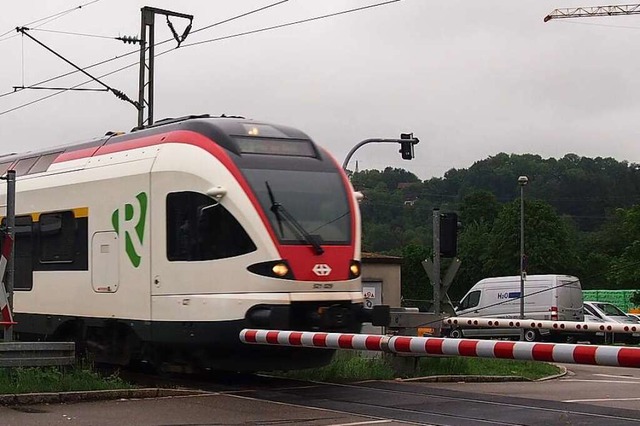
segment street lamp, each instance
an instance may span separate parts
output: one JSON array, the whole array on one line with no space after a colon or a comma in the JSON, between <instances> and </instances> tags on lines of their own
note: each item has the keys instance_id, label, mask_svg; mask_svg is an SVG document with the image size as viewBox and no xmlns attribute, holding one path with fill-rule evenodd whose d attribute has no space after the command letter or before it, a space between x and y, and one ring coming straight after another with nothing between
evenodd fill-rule
<instances>
[{"instance_id":1,"label":"street lamp","mask_svg":"<svg viewBox=\"0 0 640 426\"><path fill-rule=\"evenodd\" d=\"M520 236L520 319L524 319L524 295L525 297L524 280L525 268L524 261L525 257L524 248L524 188L528 182L528 176L520 176L518 179L518 184L520 187ZM521 340L524 340L524 327L521 331Z\"/></svg>"}]
</instances>

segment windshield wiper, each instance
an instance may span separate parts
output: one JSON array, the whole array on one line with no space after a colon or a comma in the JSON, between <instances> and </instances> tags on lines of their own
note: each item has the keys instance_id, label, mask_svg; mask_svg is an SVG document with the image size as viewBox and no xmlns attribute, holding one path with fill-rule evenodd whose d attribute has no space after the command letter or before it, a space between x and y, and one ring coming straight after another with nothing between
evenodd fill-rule
<instances>
[{"instance_id":1,"label":"windshield wiper","mask_svg":"<svg viewBox=\"0 0 640 426\"><path fill-rule=\"evenodd\" d=\"M281 237L284 237L284 233L282 219L280 215L280 209L282 208L281 204L275 201L275 198L268 182L269 181L264 181L267 188L269 197L271 203L271 207L270 209L274 214L277 220L279 229L280 231Z\"/></svg>"},{"instance_id":2,"label":"windshield wiper","mask_svg":"<svg viewBox=\"0 0 640 426\"><path fill-rule=\"evenodd\" d=\"M323 254L324 250L318 241L318 237L309 233L286 209L281 203L277 202L268 181L265 181L271 205L270 209L274 214L277 220L281 236L284 237L283 222L283 217L285 220L284 222L291 231L297 236L299 240L304 240L312 246L317 255Z\"/></svg>"}]
</instances>

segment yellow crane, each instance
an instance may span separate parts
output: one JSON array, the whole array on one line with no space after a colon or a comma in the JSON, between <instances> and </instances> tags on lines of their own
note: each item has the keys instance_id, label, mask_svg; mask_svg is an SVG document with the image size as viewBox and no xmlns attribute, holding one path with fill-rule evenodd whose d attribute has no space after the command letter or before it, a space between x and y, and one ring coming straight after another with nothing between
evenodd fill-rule
<instances>
[{"instance_id":1,"label":"yellow crane","mask_svg":"<svg viewBox=\"0 0 640 426\"><path fill-rule=\"evenodd\" d=\"M616 5L604 6L586 7L570 8L556 9L544 18L544 22L554 19L590 17L627 15L640 14L640 4L632 4L630 5Z\"/></svg>"}]
</instances>

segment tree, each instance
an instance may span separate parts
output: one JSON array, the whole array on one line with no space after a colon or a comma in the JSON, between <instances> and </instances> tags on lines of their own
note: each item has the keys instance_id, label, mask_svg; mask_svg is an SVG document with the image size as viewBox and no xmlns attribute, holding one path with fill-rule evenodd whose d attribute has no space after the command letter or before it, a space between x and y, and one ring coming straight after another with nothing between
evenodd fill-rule
<instances>
[{"instance_id":1,"label":"tree","mask_svg":"<svg viewBox=\"0 0 640 426\"><path fill-rule=\"evenodd\" d=\"M528 259L526 272L530 274L552 273L569 274L574 273L577 269L577 259L569 225L559 216L549 204L539 200L526 200L525 205L524 220L525 236L525 253ZM485 276L519 275L520 255L520 200L504 205L496 220L489 236L488 245L488 255L484 270Z\"/></svg>"},{"instance_id":2,"label":"tree","mask_svg":"<svg viewBox=\"0 0 640 426\"><path fill-rule=\"evenodd\" d=\"M422 266L422 262L433 254L426 247L415 244L409 244L403 248L402 253L403 260L401 272L402 280L402 284L401 291L403 299L411 301L424 301L432 298L433 292L426 273Z\"/></svg>"},{"instance_id":3,"label":"tree","mask_svg":"<svg viewBox=\"0 0 640 426\"><path fill-rule=\"evenodd\" d=\"M399 184L404 183L420 183L420 179L412 173L403 169L387 167L383 172L376 170L365 170L361 172L355 173L351 176L351 182L355 189L360 191L373 188L374 188L383 182L389 191L393 191L397 189Z\"/></svg>"},{"instance_id":4,"label":"tree","mask_svg":"<svg viewBox=\"0 0 640 426\"><path fill-rule=\"evenodd\" d=\"M449 291L449 295L452 300L460 300L469 289L478 281L485 277L485 270L484 266L489 256L488 247L488 243L490 232L490 227L485 221L473 222L464 226L458 240L459 244L458 257L462 262L459 270Z\"/></svg>"},{"instance_id":5,"label":"tree","mask_svg":"<svg viewBox=\"0 0 640 426\"><path fill-rule=\"evenodd\" d=\"M640 280L640 205L636 205L629 209L625 210L619 209L617 213L619 219L617 233L626 244L620 255L612 259L608 277L613 287L617 289L632 289L637 287Z\"/></svg>"},{"instance_id":6,"label":"tree","mask_svg":"<svg viewBox=\"0 0 640 426\"><path fill-rule=\"evenodd\" d=\"M496 218L501 207L493 193L485 190L478 190L464 197L460 210L460 220L463 226L463 227L474 223L485 223L491 226Z\"/></svg>"}]
</instances>

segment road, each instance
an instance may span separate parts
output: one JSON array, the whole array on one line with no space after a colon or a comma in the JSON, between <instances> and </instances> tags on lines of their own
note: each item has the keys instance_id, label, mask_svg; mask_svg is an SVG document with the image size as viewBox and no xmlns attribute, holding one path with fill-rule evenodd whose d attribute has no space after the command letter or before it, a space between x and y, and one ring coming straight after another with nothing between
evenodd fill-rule
<instances>
[{"instance_id":1,"label":"road","mask_svg":"<svg viewBox=\"0 0 640 426\"><path fill-rule=\"evenodd\" d=\"M528 398L551 401L557 401L573 404L586 404L621 409L640 410L640 369L583 365L567 365L567 375L556 380L530 383L446 383L429 385L433 388L488 394L498 396Z\"/></svg>"},{"instance_id":2,"label":"road","mask_svg":"<svg viewBox=\"0 0 640 426\"><path fill-rule=\"evenodd\" d=\"M283 425L288 424L348 426L373 425L541 425L592 425L613 424L623 426L640 424L640 370L632 369L568 365L571 373L563 378L543 382L495 383L430 383L391 381L374 381L345 385L287 381L263 377L197 386L207 391L206 395L157 399L105 401L28 406L0 407L0 415L3 425L37 426L52 425L120 425L153 426L186 425L193 426L216 425Z\"/></svg>"}]
</instances>

